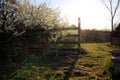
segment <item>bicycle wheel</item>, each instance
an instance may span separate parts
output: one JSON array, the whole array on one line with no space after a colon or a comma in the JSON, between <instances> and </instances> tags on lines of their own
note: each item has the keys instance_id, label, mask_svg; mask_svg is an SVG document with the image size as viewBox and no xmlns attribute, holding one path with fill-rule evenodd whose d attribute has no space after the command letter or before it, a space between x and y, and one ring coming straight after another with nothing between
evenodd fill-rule
<instances>
[{"instance_id":1,"label":"bicycle wheel","mask_svg":"<svg viewBox=\"0 0 120 80\"><path fill-rule=\"evenodd\" d=\"M57 58L58 54L58 50L56 46L56 44L54 44L46 43L45 45L44 43L43 53L42 53L45 60L52 60Z\"/></svg>"},{"instance_id":2,"label":"bicycle wheel","mask_svg":"<svg viewBox=\"0 0 120 80\"><path fill-rule=\"evenodd\" d=\"M16 65L22 64L26 62L28 53L27 48L26 48L22 46L17 46L15 47L10 49L8 53L8 58L11 64Z\"/></svg>"}]
</instances>

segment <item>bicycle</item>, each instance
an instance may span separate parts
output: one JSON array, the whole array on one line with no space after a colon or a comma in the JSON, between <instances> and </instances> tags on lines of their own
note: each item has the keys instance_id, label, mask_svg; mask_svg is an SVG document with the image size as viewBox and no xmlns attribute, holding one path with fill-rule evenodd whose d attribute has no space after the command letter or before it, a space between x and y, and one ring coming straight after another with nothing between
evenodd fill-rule
<instances>
[{"instance_id":1,"label":"bicycle","mask_svg":"<svg viewBox=\"0 0 120 80\"><path fill-rule=\"evenodd\" d=\"M3 48L3 52L7 54L4 54L8 59L9 62L14 65L19 65L25 63L27 59L28 53L27 47L25 47L26 40L23 38L18 36L14 36L10 34L11 35L5 36L5 34L3 34L2 36L1 34L0 46L1 44L0 48ZM5 37L2 37L3 36Z\"/></svg>"},{"instance_id":2,"label":"bicycle","mask_svg":"<svg viewBox=\"0 0 120 80\"><path fill-rule=\"evenodd\" d=\"M23 64L27 61L28 55L28 51L27 47L24 46L23 41L22 39L22 42L20 39L16 39L19 41L21 42L19 42L15 43L8 51L8 56L7 54L9 62L14 65L19 65Z\"/></svg>"},{"instance_id":3,"label":"bicycle","mask_svg":"<svg viewBox=\"0 0 120 80\"><path fill-rule=\"evenodd\" d=\"M52 60L56 59L58 55L58 51L57 44L54 42L56 42L56 38L55 34L53 34L48 31L45 31L41 34L44 36L39 36L40 40L41 47L42 53L43 58L46 60Z\"/></svg>"}]
</instances>

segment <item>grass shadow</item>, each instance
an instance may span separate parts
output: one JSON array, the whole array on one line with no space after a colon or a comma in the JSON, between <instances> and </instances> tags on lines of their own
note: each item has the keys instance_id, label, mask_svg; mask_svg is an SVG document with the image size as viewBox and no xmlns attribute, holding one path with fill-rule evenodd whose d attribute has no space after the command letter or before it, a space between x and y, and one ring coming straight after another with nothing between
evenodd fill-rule
<instances>
[{"instance_id":1,"label":"grass shadow","mask_svg":"<svg viewBox=\"0 0 120 80\"><path fill-rule=\"evenodd\" d=\"M33 66L44 67L44 66L48 67L53 70L57 71L59 73L56 75L61 76L62 76L62 80L69 80L69 79L72 75L75 65L77 61L81 56L86 54L84 50L85 49L81 49L81 51L79 54L76 50L75 52L71 51L59 51L59 54L57 58L56 59L48 60L44 60L42 56L40 56L40 53L36 53L39 55L35 56L37 55L32 55L28 61L25 65L26 66Z\"/></svg>"},{"instance_id":2,"label":"grass shadow","mask_svg":"<svg viewBox=\"0 0 120 80\"><path fill-rule=\"evenodd\" d=\"M15 75L17 71L21 69L21 67L25 66L24 67L36 66L41 68L44 67L48 67L52 70L59 72L55 74L58 74L56 75L62 77L62 80L69 80L69 79L72 75L75 65L77 61L81 56L79 55L84 55L84 53L83 48L79 54L76 50L75 52L71 51L59 51L59 55L58 56L56 59L48 60L43 59L43 58L40 54L42 53L38 52L33 52L36 54L34 55L30 55L27 61L24 65L18 66L14 66L10 64L6 58L0 58L0 80L7 80L12 77L13 77L15 72Z\"/></svg>"}]
</instances>

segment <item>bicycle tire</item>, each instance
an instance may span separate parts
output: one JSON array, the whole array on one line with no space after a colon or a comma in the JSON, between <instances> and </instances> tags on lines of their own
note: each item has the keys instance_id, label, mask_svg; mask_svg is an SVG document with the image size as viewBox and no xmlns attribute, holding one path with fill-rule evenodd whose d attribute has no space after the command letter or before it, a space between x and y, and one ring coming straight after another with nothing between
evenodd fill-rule
<instances>
[{"instance_id":1,"label":"bicycle tire","mask_svg":"<svg viewBox=\"0 0 120 80\"><path fill-rule=\"evenodd\" d=\"M58 54L58 50L56 44L45 43L45 48L44 46L42 54L45 60L53 60L57 58Z\"/></svg>"},{"instance_id":2,"label":"bicycle tire","mask_svg":"<svg viewBox=\"0 0 120 80\"><path fill-rule=\"evenodd\" d=\"M17 47L13 47L9 50L8 55L8 59L11 64L16 65L24 64L27 60L28 56L27 58L28 54L28 51L26 47L20 46L15 46Z\"/></svg>"}]
</instances>

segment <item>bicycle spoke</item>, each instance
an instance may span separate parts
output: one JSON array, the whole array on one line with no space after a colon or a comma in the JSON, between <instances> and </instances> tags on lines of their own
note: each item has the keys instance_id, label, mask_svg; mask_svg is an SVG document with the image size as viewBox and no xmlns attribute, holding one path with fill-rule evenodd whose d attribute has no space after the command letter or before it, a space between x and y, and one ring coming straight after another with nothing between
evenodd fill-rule
<instances>
[{"instance_id":1,"label":"bicycle spoke","mask_svg":"<svg viewBox=\"0 0 120 80\"><path fill-rule=\"evenodd\" d=\"M52 60L57 58L58 53L56 45L52 45L48 44L47 47L48 48L44 48L43 55L43 57L47 60Z\"/></svg>"},{"instance_id":2,"label":"bicycle spoke","mask_svg":"<svg viewBox=\"0 0 120 80\"><path fill-rule=\"evenodd\" d=\"M10 63L11 63L15 65L18 64L23 64L27 59L26 54L27 56L26 52L28 51L25 49L25 47L18 46L20 47L16 46L18 47L12 48L9 52L8 56Z\"/></svg>"}]
</instances>

